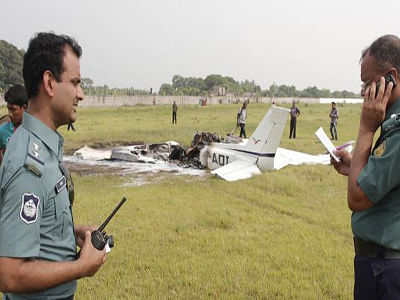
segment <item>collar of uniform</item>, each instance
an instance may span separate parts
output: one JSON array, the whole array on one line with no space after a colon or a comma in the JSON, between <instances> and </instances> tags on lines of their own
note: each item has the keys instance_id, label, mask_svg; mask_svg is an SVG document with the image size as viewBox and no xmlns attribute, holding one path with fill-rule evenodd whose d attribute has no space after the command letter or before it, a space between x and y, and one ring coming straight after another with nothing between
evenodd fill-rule
<instances>
[{"instance_id":1,"label":"collar of uniform","mask_svg":"<svg viewBox=\"0 0 400 300\"><path fill-rule=\"evenodd\" d=\"M56 154L59 159L62 159L62 154L63 138L58 132L51 129L41 121L35 117L26 112L24 112L22 124L24 128L32 133L36 136L44 143Z\"/></svg>"},{"instance_id":2,"label":"collar of uniform","mask_svg":"<svg viewBox=\"0 0 400 300\"><path fill-rule=\"evenodd\" d=\"M391 118L392 114L394 114L400 112L400 98L398 98L388 109L385 116L385 121Z\"/></svg>"}]
</instances>

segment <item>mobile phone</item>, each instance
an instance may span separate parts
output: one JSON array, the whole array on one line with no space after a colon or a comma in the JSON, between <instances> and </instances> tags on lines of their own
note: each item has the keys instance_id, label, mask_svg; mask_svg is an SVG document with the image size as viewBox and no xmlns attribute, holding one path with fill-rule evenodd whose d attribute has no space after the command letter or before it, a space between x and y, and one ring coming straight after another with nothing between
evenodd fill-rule
<instances>
[{"instance_id":1,"label":"mobile phone","mask_svg":"<svg viewBox=\"0 0 400 300\"><path fill-rule=\"evenodd\" d=\"M391 73L389 73L384 76L385 82L385 91L386 89L386 88L389 83L390 82L394 83L393 84L392 90L397 86L393 76ZM380 81L379 80L376 84L376 92L375 97L377 97L379 90L380 85Z\"/></svg>"}]
</instances>

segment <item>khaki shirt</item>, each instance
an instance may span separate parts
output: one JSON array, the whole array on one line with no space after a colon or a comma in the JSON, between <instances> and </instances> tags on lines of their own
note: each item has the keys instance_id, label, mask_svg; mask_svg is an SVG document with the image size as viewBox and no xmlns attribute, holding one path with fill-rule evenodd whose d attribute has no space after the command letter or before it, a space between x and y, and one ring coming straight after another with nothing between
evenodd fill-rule
<instances>
[{"instance_id":1,"label":"khaki shirt","mask_svg":"<svg viewBox=\"0 0 400 300\"><path fill-rule=\"evenodd\" d=\"M0 257L31 258L52 261L71 261L76 259L76 245L73 220L66 184L66 180L58 165L62 161L63 149L63 139L57 132L52 130L39 120L25 112L22 124L11 137L0 170ZM9 299L48 299L58 297L66 297L75 293L77 284L75 280L41 292L20 295L8 294Z\"/></svg>"}]
</instances>

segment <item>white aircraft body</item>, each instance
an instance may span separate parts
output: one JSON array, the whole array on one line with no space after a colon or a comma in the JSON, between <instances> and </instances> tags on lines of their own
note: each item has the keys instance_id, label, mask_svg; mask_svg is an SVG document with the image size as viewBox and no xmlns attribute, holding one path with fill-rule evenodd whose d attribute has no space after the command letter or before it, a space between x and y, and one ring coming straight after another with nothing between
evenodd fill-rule
<instances>
[{"instance_id":1,"label":"white aircraft body","mask_svg":"<svg viewBox=\"0 0 400 300\"><path fill-rule=\"evenodd\" d=\"M227 136L225 143L213 143L201 149L199 158L202 165L212 170L212 173L228 181L234 181L249 178L255 175L261 174L262 171L273 170L279 170L288 165L315 164L330 164L330 154L324 154L314 155L281 148L279 146L289 113L288 109L275 106L271 106L249 139L243 139L233 136ZM146 155L142 149L149 150L149 145L130 145L132 146L119 147L109 150L97 150L85 146L74 153L74 156L81 160L89 160L94 161L115 159L123 161L158 164L156 163L161 162L165 163L166 158L160 159L160 154L155 157ZM177 144L176 142L170 141L165 143L168 149ZM170 151L165 155L169 155Z\"/></svg>"},{"instance_id":2,"label":"white aircraft body","mask_svg":"<svg viewBox=\"0 0 400 300\"><path fill-rule=\"evenodd\" d=\"M200 153L200 160L202 165L211 169L213 173L226 180L233 181L252 177L254 175L259 174L263 171L275 169L274 165L274 161L276 154L286 123L289 113L288 109L275 106L272 105L249 139L243 143L236 144L226 143L214 143L202 149Z\"/></svg>"}]
</instances>

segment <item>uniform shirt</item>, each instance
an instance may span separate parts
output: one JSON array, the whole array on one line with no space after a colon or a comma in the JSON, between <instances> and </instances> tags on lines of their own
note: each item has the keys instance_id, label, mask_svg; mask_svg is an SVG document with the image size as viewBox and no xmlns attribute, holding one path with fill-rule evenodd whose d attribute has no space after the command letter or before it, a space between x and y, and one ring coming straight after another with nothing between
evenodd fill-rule
<instances>
[{"instance_id":1,"label":"uniform shirt","mask_svg":"<svg viewBox=\"0 0 400 300\"><path fill-rule=\"evenodd\" d=\"M239 124L246 124L246 120L247 110L242 108L240 108L238 112L239 118L238 116L238 120Z\"/></svg>"},{"instance_id":2,"label":"uniform shirt","mask_svg":"<svg viewBox=\"0 0 400 300\"><path fill-rule=\"evenodd\" d=\"M11 121L9 121L0 125L0 149L5 148L6 148L9 138L10 138L14 131L14 127Z\"/></svg>"},{"instance_id":3,"label":"uniform shirt","mask_svg":"<svg viewBox=\"0 0 400 300\"><path fill-rule=\"evenodd\" d=\"M176 113L178 109L177 105L175 104L173 104L172 107L173 112L175 112Z\"/></svg>"},{"instance_id":4,"label":"uniform shirt","mask_svg":"<svg viewBox=\"0 0 400 300\"><path fill-rule=\"evenodd\" d=\"M59 167L63 153L63 139L57 132L52 130L39 120L27 113L24 113L22 124L11 137L0 170L0 257L31 258L50 261L74 261L76 256L76 243L71 209L66 186L66 181ZM75 280L41 292L19 295L9 294L10 299L22 299L38 297L37 299L46 299L69 296L75 293L77 284Z\"/></svg>"},{"instance_id":5,"label":"uniform shirt","mask_svg":"<svg viewBox=\"0 0 400 300\"><path fill-rule=\"evenodd\" d=\"M367 163L359 175L357 181L361 189L374 204L372 207L360 212L353 212L352 217L352 229L355 236L367 241L371 241L387 248L400 250L400 161L399 157L400 149L400 127L393 127L394 119L390 119L392 114L400 112L400 98L389 109L386 114L386 118L381 128L381 135L387 131L382 140L379 138L377 144L369 158ZM391 130L387 130L390 125Z\"/></svg>"}]
</instances>

